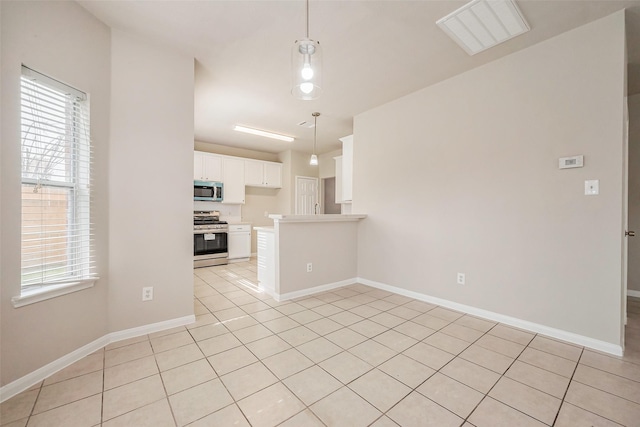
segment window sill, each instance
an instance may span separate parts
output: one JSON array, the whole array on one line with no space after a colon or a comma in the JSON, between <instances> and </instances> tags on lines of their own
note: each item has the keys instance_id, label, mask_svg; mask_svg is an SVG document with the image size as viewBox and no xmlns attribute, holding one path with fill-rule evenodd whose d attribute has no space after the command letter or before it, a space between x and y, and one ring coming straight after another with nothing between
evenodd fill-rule
<instances>
[{"instance_id":1,"label":"window sill","mask_svg":"<svg viewBox=\"0 0 640 427\"><path fill-rule=\"evenodd\" d=\"M14 308L17 308L32 304L89 288L93 287L95 283L99 278L95 277L90 279L57 285L52 285L26 292L11 299Z\"/></svg>"}]
</instances>

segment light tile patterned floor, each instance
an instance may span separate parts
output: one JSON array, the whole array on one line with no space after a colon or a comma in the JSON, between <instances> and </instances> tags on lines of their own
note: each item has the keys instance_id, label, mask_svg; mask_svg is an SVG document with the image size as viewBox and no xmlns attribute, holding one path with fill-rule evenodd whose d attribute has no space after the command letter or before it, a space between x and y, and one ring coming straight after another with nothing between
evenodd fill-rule
<instances>
[{"instance_id":1,"label":"light tile patterned floor","mask_svg":"<svg viewBox=\"0 0 640 427\"><path fill-rule=\"evenodd\" d=\"M1 426L49 426L277 426L477 426L640 426L640 299L629 299L629 321L627 329L627 353L624 360L362 285L353 285L293 301L279 303L256 290L256 261L194 270L196 324L115 343L89 356L1 405Z\"/></svg>"}]
</instances>

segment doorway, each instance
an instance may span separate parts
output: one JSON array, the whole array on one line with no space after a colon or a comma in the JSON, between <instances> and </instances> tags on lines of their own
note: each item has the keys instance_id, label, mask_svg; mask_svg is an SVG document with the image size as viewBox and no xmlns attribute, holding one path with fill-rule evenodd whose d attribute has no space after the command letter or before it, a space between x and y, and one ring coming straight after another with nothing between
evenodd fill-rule
<instances>
[{"instance_id":1,"label":"doorway","mask_svg":"<svg viewBox=\"0 0 640 427\"><path fill-rule=\"evenodd\" d=\"M323 214L341 214L341 205L336 202L335 189L336 191L335 185L336 177L331 177L322 179L322 194Z\"/></svg>"},{"instance_id":2,"label":"doorway","mask_svg":"<svg viewBox=\"0 0 640 427\"><path fill-rule=\"evenodd\" d=\"M312 215L320 213L320 207L318 201L318 178L299 176L295 176L295 215Z\"/></svg>"},{"instance_id":3,"label":"doorway","mask_svg":"<svg viewBox=\"0 0 640 427\"><path fill-rule=\"evenodd\" d=\"M640 95L635 95L628 98L628 117L626 151L626 164L627 172L626 199L624 208L627 214L627 230L637 232L635 237L625 237L626 253L626 282L626 321L624 338L625 348L625 359L629 358L636 363L640 363L640 261L640 239L638 235L640 231Z\"/></svg>"}]
</instances>

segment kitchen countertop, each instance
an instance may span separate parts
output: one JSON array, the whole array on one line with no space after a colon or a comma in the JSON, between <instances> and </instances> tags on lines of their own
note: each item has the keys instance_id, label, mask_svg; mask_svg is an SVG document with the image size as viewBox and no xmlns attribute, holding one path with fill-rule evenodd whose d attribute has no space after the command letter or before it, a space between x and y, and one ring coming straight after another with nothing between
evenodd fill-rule
<instances>
[{"instance_id":1,"label":"kitchen countertop","mask_svg":"<svg viewBox=\"0 0 640 427\"><path fill-rule=\"evenodd\" d=\"M357 221L366 218L367 214L330 214L308 215L284 215L274 214L268 216L276 222L282 223L293 222L338 222Z\"/></svg>"},{"instance_id":2,"label":"kitchen countertop","mask_svg":"<svg viewBox=\"0 0 640 427\"><path fill-rule=\"evenodd\" d=\"M253 227L253 230L273 233L274 231L274 226L255 226L257 227Z\"/></svg>"}]
</instances>

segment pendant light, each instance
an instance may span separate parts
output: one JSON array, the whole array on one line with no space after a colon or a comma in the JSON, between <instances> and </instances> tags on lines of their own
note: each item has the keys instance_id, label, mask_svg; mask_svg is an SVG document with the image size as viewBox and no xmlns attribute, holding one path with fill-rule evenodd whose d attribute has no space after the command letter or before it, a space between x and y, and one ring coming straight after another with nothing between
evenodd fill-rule
<instances>
[{"instance_id":1,"label":"pendant light","mask_svg":"<svg viewBox=\"0 0 640 427\"><path fill-rule=\"evenodd\" d=\"M316 154L317 136L317 118L320 114L319 112L315 112L311 114L314 118L314 140L313 153L310 159L309 165L313 166L317 166L318 164L318 158Z\"/></svg>"},{"instance_id":2,"label":"pendant light","mask_svg":"<svg viewBox=\"0 0 640 427\"><path fill-rule=\"evenodd\" d=\"M322 51L319 42L309 38L309 0L306 0L306 38L300 40L296 40L292 49L292 95L297 98L303 100L310 100L318 98L321 92L322 80Z\"/></svg>"}]
</instances>

